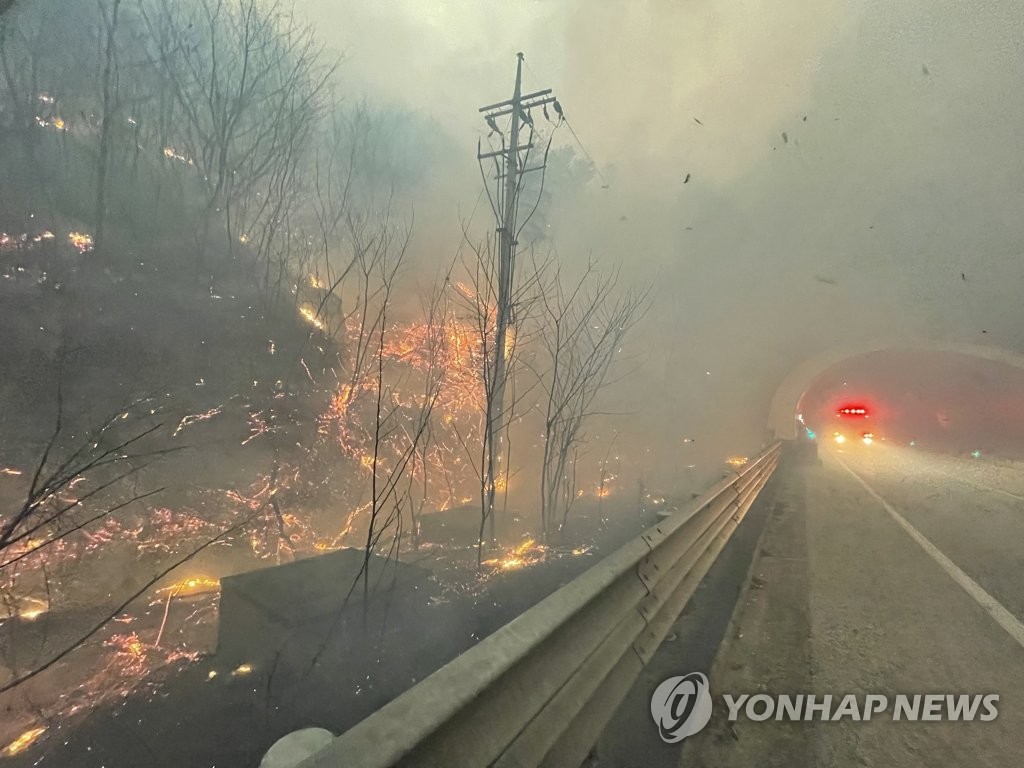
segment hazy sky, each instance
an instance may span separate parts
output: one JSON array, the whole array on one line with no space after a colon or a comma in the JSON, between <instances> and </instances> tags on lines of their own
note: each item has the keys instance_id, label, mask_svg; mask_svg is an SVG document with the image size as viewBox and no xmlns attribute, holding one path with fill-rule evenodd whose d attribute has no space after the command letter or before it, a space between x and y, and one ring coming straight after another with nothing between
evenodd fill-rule
<instances>
[{"instance_id":1,"label":"hazy sky","mask_svg":"<svg viewBox=\"0 0 1024 768\"><path fill-rule=\"evenodd\" d=\"M526 88L553 87L587 149L612 182L582 209L570 210L555 236L561 254L589 254L622 262L639 276L658 275L659 300L647 326L655 354L644 379L645 399L660 397L682 430L726 431L757 423L775 384L797 360L846 338L921 335L1000 345L1024 351L1021 244L1024 240L1024 88L1024 12L1018 0L575 0L540 2L428 2L424 0L297 0L328 42L345 53L344 89L431 114L466 150L453 160L449 178L459 180L454 196L468 209L478 193L474 149L483 127L476 108L509 96L517 49L526 53Z\"/></svg>"}]
</instances>

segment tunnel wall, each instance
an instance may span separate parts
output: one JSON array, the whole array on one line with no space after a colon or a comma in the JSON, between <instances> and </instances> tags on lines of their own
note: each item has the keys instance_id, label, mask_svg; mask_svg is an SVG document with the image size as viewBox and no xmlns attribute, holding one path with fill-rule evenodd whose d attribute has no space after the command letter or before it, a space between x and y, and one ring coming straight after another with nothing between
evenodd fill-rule
<instances>
[{"instance_id":1,"label":"tunnel wall","mask_svg":"<svg viewBox=\"0 0 1024 768\"><path fill-rule=\"evenodd\" d=\"M951 342L888 339L867 343L830 348L802 362L785 377L776 390L771 402L767 427L767 432L771 439L793 440L799 436L799 428L796 419L802 397L816 378L834 366L844 361L874 352L891 351L932 351L953 353L971 356L1024 369L1024 354L993 346Z\"/></svg>"}]
</instances>

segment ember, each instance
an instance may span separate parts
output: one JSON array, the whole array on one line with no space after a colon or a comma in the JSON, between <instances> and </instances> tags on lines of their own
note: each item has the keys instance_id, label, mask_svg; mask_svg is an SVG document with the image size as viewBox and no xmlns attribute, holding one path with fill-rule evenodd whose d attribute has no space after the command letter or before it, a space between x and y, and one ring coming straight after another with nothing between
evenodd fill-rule
<instances>
[{"instance_id":1,"label":"ember","mask_svg":"<svg viewBox=\"0 0 1024 768\"><path fill-rule=\"evenodd\" d=\"M174 160L190 165L194 165L194 161L189 158L177 150L173 147L168 146L163 149L163 154L165 158Z\"/></svg>"},{"instance_id":2,"label":"ember","mask_svg":"<svg viewBox=\"0 0 1024 768\"><path fill-rule=\"evenodd\" d=\"M201 413L193 414L188 415L182 418L173 434L175 437L184 429L192 425L200 422L209 420L221 413L224 406L218 406Z\"/></svg>"},{"instance_id":3,"label":"ember","mask_svg":"<svg viewBox=\"0 0 1024 768\"><path fill-rule=\"evenodd\" d=\"M68 234L68 241L81 253L85 253L92 250L94 243L93 238L90 234L73 231Z\"/></svg>"},{"instance_id":4,"label":"ember","mask_svg":"<svg viewBox=\"0 0 1024 768\"><path fill-rule=\"evenodd\" d=\"M299 312L305 321L317 329L321 331L325 329L325 323L319 318L315 308L311 305L307 304L300 307Z\"/></svg>"},{"instance_id":5,"label":"ember","mask_svg":"<svg viewBox=\"0 0 1024 768\"><path fill-rule=\"evenodd\" d=\"M24 598L17 610L17 616L22 619L28 621L33 621L48 612L49 608L48 604L42 600L34 598Z\"/></svg>"},{"instance_id":6,"label":"ember","mask_svg":"<svg viewBox=\"0 0 1024 768\"><path fill-rule=\"evenodd\" d=\"M499 571L508 571L530 566L542 561L547 551L546 547L537 543L533 538L528 538L501 557L486 560L482 563Z\"/></svg>"},{"instance_id":7,"label":"ember","mask_svg":"<svg viewBox=\"0 0 1024 768\"><path fill-rule=\"evenodd\" d=\"M166 587L157 590L157 594L167 594L173 597L197 595L218 591L220 587L219 580L206 577L192 577Z\"/></svg>"},{"instance_id":8,"label":"ember","mask_svg":"<svg viewBox=\"0 0 1024 768\"><path fill-rule=\"evenodd\" d=\"M36 742L43 733L47 730L45 726L38 726L25 732L12 742L6 746L0 754L7 757L11 757L23 752Z\"/></svg>"}]
</instances>

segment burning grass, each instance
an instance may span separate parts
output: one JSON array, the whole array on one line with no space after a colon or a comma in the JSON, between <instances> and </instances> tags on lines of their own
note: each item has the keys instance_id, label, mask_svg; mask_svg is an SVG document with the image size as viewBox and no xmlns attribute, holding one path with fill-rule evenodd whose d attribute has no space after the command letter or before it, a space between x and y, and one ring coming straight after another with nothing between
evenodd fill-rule
<instances>
[{"instance_id":1,"label":"burning grass","mask_svg":"<svg viewBox=\"0 0 1024 768\"><path fill-rule=\"evenodd\" d=\"M521 569L542 562L549 549L532 538L528 538L501 555L483 561L483 565L498 571L508 571Z\"/></svg>"}]
</instances>

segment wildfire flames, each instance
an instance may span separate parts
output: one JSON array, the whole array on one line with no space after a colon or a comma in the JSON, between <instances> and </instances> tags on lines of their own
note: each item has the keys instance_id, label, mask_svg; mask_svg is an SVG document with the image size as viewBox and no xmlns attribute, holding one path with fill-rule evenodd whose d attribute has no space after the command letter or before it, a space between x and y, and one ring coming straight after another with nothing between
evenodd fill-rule
<instances>
[{"instance_id":1,"label":"wildfire flames","mask_svg":"<svg viewBox=\"0 0 1024 768\"><path fill-rule=\"evenodd\" d=\"M28 621L33 621L48 612L49 608L48 604L44 601L40 599L27 597L22 600L17 608L16 615L21 619Z\"/></svg>"},{"instance_id":2,"label":"wildfire flames","mask_svg":"<svg viewBox=\"0 0 1024 768\"><path fill-rule=\"evenodd\" d=\"M157 590L157 594L165 594L172 597L181 596L183 597L219 591L220 585L219 580L206 577L195 577L181 580L175 584Z\"/></svg>"},{"instance_id":3,"label":"wildfire flames","mask_svg":"<svg viewBox=\"0 0 1024 768\"><path fill-rule=\"evenodd\" d=\"M93 238L90 234L74 231L69 233L68 238L69 243L81 253L91 251L94 245Z\"/></svg>"},{"instance_id":4,"label":"wildfire flames","mask_svg":"<svg viewBox=\"0 0 1024 768\"><path fill-rule=\"evenodd\" d=\"M392 413L386 437L375 444L373 427L379 384L375 371L339 372L327 405L317 420L316 445L308 450L343 461L345 512L338 518L316 519L314 507L281 500L309 483L300 465L283 463L255 478L248 487L198 491L178 508L154 506L138 510L133 506L49 543L26 539L4 551L0 567L17 559L17 567L0 571L0 593L21 598L10 603L21 621L62 620L57 602L77 594L73 566L120 557L146 570L210 541L239 520L257 514L256 522L217 544L257 560L283 561L342 548L363 523L371 506L366 491L370 477L387 478L397 471L406 447L415 446L404 470L421 512L443 511L480 498L479 458L466 447L478 444L483 427L484 395L481 381L486 345L474 325L445 316L440 323L394 323L387 328L382 358L390 373L386 394ZM205 566L193 565L195 572L175 575L113 621L84 652L86 670L45 713L45 717L66 718L151 684L157 671L197 660L201 654L186 632L214 621L220 582ZM483 562L491 575L526 568L544 561L552 552L532 537ZM281 429L272 405L246 407L249 434L237 436L243 446ZM175 436L201 422L224 418L231 405L221 405L183 417L172 430ZM409 437L430 397L431 381L438 381L428 435L418 444ZM13 756L30 748L47 731L44 725L26 730L0 753ZM325 324L311 303L298 308L304 322L324 331ZM0 481L22 482L33 473L13 467L0 469ZM92 236L72 231L68 241L82 253L92 248ZM243 664L223 676L240 677L253 673L252 664ZM496 491L503 494L510 480L506 469L495 480ZM88 499L88 482L76 489L77 480L67 490ZM355 329L342 327L340 343L351 342ZM603 498L611 493L606 479L595 494ZM586 554L588 547L571 550L573 556ZM82 508L83 519L92 511Z\"/></svg>"},{"instance_id":5,"label":"wildfire flames","mask_svg":"<svg viewBox=\"0 0 1024 768\"><path fill-rule=\"evenodd\" d=\"M7 757L12 757L23 752L36 742L39 738L47 729L43 726L38 726L24 732L16 739L6 746L0 754Z\"/></svg>"},{"instance_id":6,"label":"wildfire flames","mask_svg":"<svg viewBox=\"0 0 1024 768\"><path fill-rule=\"evenodd\" d=\"M311 305L307 304L300 307L299 312L302 318L309 324L318 330L325 330L326 325L318 316L316 309Z\"/></svg>"},{"instance_id":7,"label":"wildfire flames","mask_svg":"<svg viewBox=\"0 0 1024 768\"><path fill-rule=\"evenodd\" d=\"M416 426L416 419L428 401L431 381L439 385L432 401L433 418L429 438L422 441L406 469L428 508L443 510L464 504L478 493L472 460L465 448L467 442L478 439L482 429L483 398L480 381L483 359L478 332L471 326L450 317L436 327L424 322L391 325L386 332L382 355L391 373L386 394L394 409L388 432L392 436L374 449L373 429L377 382L374 371L342 378L318 427L322 437L329 440L366 475L386 476L395 470ZM345 328L350 346L358 345L357 328ZM503 490L506 479L501 477L499 491Z\"/></svg>"},{"instance_id":8,"label":"wildfire flames","mask_svg":"<svg viewBox=\"0 0 1024 768\"><path fill-rule=\"evenodd\" d=\"M515 570L542 562L547 552L547 547L537 543L534 538L528 538L501 556L483 561L483 564L500 571L508 571Z\"/></svg>"}]
</instances>

